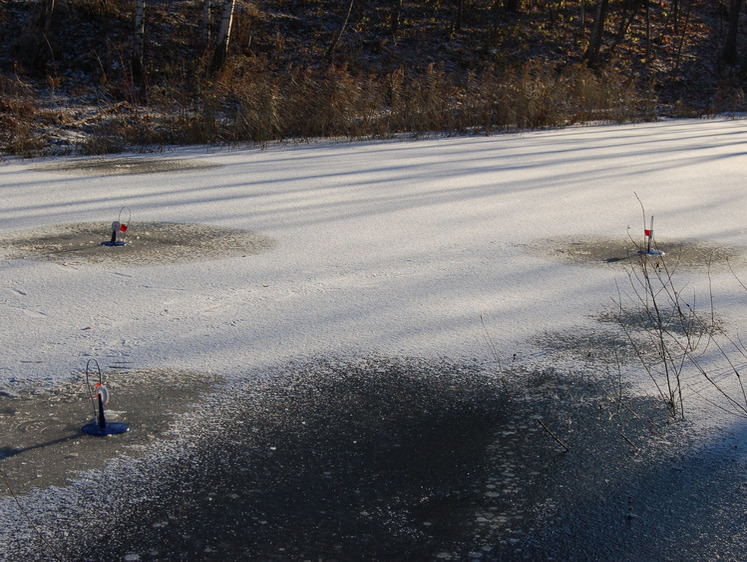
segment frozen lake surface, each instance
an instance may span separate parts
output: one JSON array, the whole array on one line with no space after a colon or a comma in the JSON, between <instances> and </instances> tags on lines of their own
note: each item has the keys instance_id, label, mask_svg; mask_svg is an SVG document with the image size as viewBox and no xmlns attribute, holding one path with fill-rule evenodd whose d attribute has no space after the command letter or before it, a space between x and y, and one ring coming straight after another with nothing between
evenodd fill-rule
<instances>
[{"instance_id":1,"label":"frozen lake surface","mask_svg":"<svg viewBox=\"0 0 747 562\"><path fill-rule=\"evenodd\" d=\"M10 437L0 445L0 464L26 511L7 493L0 501L0 548L8 557L51 552L29 524L27 514L60 552L75 558L167 559L181 556L212 558L544 558L557 552L582 558L705 557L745 558L747 518L745 399L734 371L744 370L747 315L747 127L744 120L725 118L577 128L496 136L357 142L318 142L235 149L179 148L155 154L1 162L0 167L0 349L0 423ZM681 382L686 421L672 422L630 341L647 331L637 324L639 255L652 214L661 258L650 258L651 271L666 271L688 310L709 321L697 357L718 388L692 366L683 370ZM82 374L91 358L99 363L112 390L112 415L133 425L130 434L101 446L77 432L92 415ZM107 247L113 220L126 224L121 247Z\"/></svg>"}]
</instances>

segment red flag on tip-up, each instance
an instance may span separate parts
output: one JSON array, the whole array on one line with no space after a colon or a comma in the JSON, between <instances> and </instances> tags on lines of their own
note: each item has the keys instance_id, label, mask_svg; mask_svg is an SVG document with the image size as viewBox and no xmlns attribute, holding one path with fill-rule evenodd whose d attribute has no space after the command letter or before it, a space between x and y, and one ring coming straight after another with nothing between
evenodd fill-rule
<instances>
[{"instance_id":1,"label":"red flag on tip-up","mask_svg":"<svg viewBox=\"0 0 747 562\"><path fill-rule=\"evenodd\" d=\"M121 224L119 230L122 232L126 232L128 227L126 224Z\"/></svg>"},{"instance_id":2,"label":"red flag on tip-up","mask_svg":"<svg viewBox=\"0 0 747 562\"><path fill-rule=\"evenodd\" d=\"M644 229L645 236L650 236L651 230L649 229Z\"/></svg>"}]
</instances>

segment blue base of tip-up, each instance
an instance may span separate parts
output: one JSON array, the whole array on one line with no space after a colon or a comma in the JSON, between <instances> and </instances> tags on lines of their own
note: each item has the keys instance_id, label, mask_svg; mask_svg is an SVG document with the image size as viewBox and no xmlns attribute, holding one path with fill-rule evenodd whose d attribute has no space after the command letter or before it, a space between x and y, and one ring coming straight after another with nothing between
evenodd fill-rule
<instances>
[{"instance_id":1,"label":"blue base of tip-up","mask_svg":"<svg viewBox=\"0 0 747 562\"><path fill-rule=\"evenodd\" d=\"M101 245L106 246L112 247L113 246L123 246L127 243L120 241L113 242L107 241L106 242L102 242Z\"/></svg>"},{"instance_id":2,"label":"blue base of tip-up","mask_svg":"<svg viewBox=\"0 0 747 562\"><path fill-rule=\"evenodd\" d=\"M656 250L642 250L637 253L644 255L658 256L662 256L666 254L662 251Z\"/></svg>"},{"instance_id":3,"label":"blue base of tip-up","mask_svg":"<svg viewBox=\"0 0 747 562\"><path fill-rule=\"evenodd\" d=\"M102 426L96 421L92 421L81 428L83 432L89 435L102 436L126 433L130 430L130 426L128 424L119 422L107 422Z\"/></svg>"}]
</instances>

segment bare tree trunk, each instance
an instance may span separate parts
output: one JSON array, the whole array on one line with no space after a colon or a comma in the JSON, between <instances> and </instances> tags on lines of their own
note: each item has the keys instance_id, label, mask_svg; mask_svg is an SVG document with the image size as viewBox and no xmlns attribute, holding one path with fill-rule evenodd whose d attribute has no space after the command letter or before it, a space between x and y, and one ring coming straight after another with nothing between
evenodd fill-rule
<instances>
[{"instance_id":1,"label":"bare tree trunk","mask_svg":"<svg viewBox=\"0 0 747 562\"><path fill-rule=\"evenodd\" d=\"M726 63L731 65L736 64L738 59L737 46L737 41L740 13L745 0L731 0L729 12L729 22L726 41L723 52L723 58Z\"/></svg>"},{"instance_id":2,"label":"bare tree trunk","mask_svg":"<svg viewBox=\"0 0 747 562\"><path fill-rule=\"evenodd\" d=\"M688 0L684 22L681 31L672 70L672 75L675 76L679 71L679 65L680 63L682 50L687 36L689 22L693 0Z\"/></svg>"},{"instance_id":3,"label":"bare tree trunk","mask_svg":"<svg viewBox=\"0 0 747 562\"><path fill-rule=\"evenodd\" d=\"M229 46L236 0L225 0L223 10L217 43L211 63L209 72L214 73L222 67L226 59Z\"/></svg>"},{"instance_id":4,"label":"bare tree trunk","mask_svg":"<svg viewBox=\"0 0 747 562\"><path fill-rule=\"evenodd\" d=\"M201 32L200 34L203 48L207 48L209 44L210 40L210 20L211 0L203 0L203 9L201 27Z\"/></svg>"},{"instance_id":5,"label":"bare tree trunk","mask_svg":"<svg viewBox=\"0 0 747 562\"><path fill-rule=\"evenodd\" d=\"M645 63L647 66L650 64L651 48L651 30L650 7L650 0L645 0L646 33L645 34L646 40L645 59Z\"/></svg>"},{"instance_id":6,"label":"bare tree trunk","mask_svg":"<svg viewBox=\"0 0 747 562\"><path fill-rule=\"evenodd\" d=\"M509 12L518 12L522 10L522 0L506 0L505 5L505 9Z\"/></svg>"},{"instance_id":7,"label":"bare tree trunk","mask_svg":"<svg viewBox=\"0 0 747 562\"><path fill-rule=\"evenodd\" d=\"M614 52L619 45L624 39L636 15L638 10L642 7L645 0L625 0L623 3L623 12L620 18L620 22L616 37L612 45L609 49L610 53Z\"/></svg>"},{"instance_id":8,"label":"bare tree trunk","mask_svg":"<svg viewBox=\"0 0 747 562\"><path fill-rule=\"evenodd\" d=\"M53 19L53 13L55 5L55 0L40 0L39 5L40 5L38 14L32 28L21 34L17 41L17 47L19 51L19 59L35 69L42 70L51 57L53 58L52 48L48 38Z\"/></svg>"},{"instance_id":9,"label":"bare tree trunk","mask_svg":"<svg viewBox=\"0 0 747 562\"><path fill-rule=\"evenodd\" d=\"M455 31L459 32L461 30L463 19L464 4L464 0L457 0L457 6L455 22Z\"/></svg>"},{"instance_id":10,"label":"bare tree trunk","mask_svg":"<svg viewBox=\"0 0 747 562\"><path fill-rule=\"evenodd\" d=\"M46 36L49 32L51 27L52 17L55 5L55 0L42 0L41 5L42 3L41 12L38 21L38 27Z\"/></svg>"},{"instance_id":11,"label":"bare tree trunk","mask_svg":"<svg viewBox=\"0 0 747 562\"><path fill-rule=\"evenodd\" d=\"M145 0L137 0L136 9L134 38L133 45L132 65L133 79L138 83L142 83L144 72L143 66L144 46L145 16Z\"/></svg>"},{"instance_id":12,"label":"bare tree trunk","mask_svg":"<svg viewBox=\"0 0 747 562\"><path fill-rule=\"evenodd\" d=\"M586 0L582 0L579 2L580 18L580 26L581 34L585 33L586 25Z\"/></svg>"},{"instance_id":13,"label":"bare tree trunk","mask_svg":"<svg viewBox=\"0 0 747 562\"><path fill-rule=\"evenodd\" d=\"M394 0L393 5L391 20L391 30L392 38L396 41L396 36L398 31L402 8L403 0Z\"/></svg>"},{"instance_id":14,"label":"bare tree trunk","mask_svg":"<svg viewBox=\"0 0 747 562\"><path fill-rule=\"evenodd\" d=\"M350 0L345 18L340 28L333 41L326 52L324 58L329 60L341 37L348 22L352 9L355 0Z\"/></svg>"},{"instance_id":15,"label":"bare tree trunk","mask_svg":"<svg viewBox=\"0 0 747 562\"><path fill-rule=\"evenodd\" d=\"M604 28L609 2L609 0L598 0L593 27L591 35L590 42L584 57L593 67L598 61L599 53L602 45Z\"/></svg>"}]
</instances>

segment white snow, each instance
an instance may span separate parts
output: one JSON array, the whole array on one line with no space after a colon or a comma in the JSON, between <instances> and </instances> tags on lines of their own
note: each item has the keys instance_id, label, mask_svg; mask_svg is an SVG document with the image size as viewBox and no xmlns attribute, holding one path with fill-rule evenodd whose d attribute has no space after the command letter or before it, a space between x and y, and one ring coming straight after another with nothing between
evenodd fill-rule
<instances>
[{"instance_id":1,"label":"white snow","mask_svg":"<svg viewBox=\"0 0 747 562\"><path fill-rule=\"evenodd\" d=\"M568 332L597 325L590 317L608 307L628 278L623 268L610 265L574 265L527 252L525 244L558 237L627 239L629 231L640 237L643 226L637 195L656 219L657 239L686 239L740 247L747 246L747 120L722 118L709 120L667 120L650 124L587 127L495 136L359 142L319 142L233 149L177 148L163 154L131 157L184 159L213 166L169 173L104 176L38 170L39 162L13 159L0 163L0 236L32 228L65 223L115 220L123 206L131 208L133 232L139 221L191 222L249 229L277 239L278 248L260 255L174 265L117 268L10 259L0 260L0 384L27 380L43 386L66 379L93 357L105 365L124 360L139 368L170 366L239 376L285 360L304 356L372 354L494 359L485 337L487 331L501 358L542 356L530 338L546 332ZM731 272L721 270L711 275L716 310L732 335L745 337L747 293ZM708 276L690 272L679 277L688 290L708 299ZM743 261L735 272L747 282Z\"/></svg>"}]
</instances>

